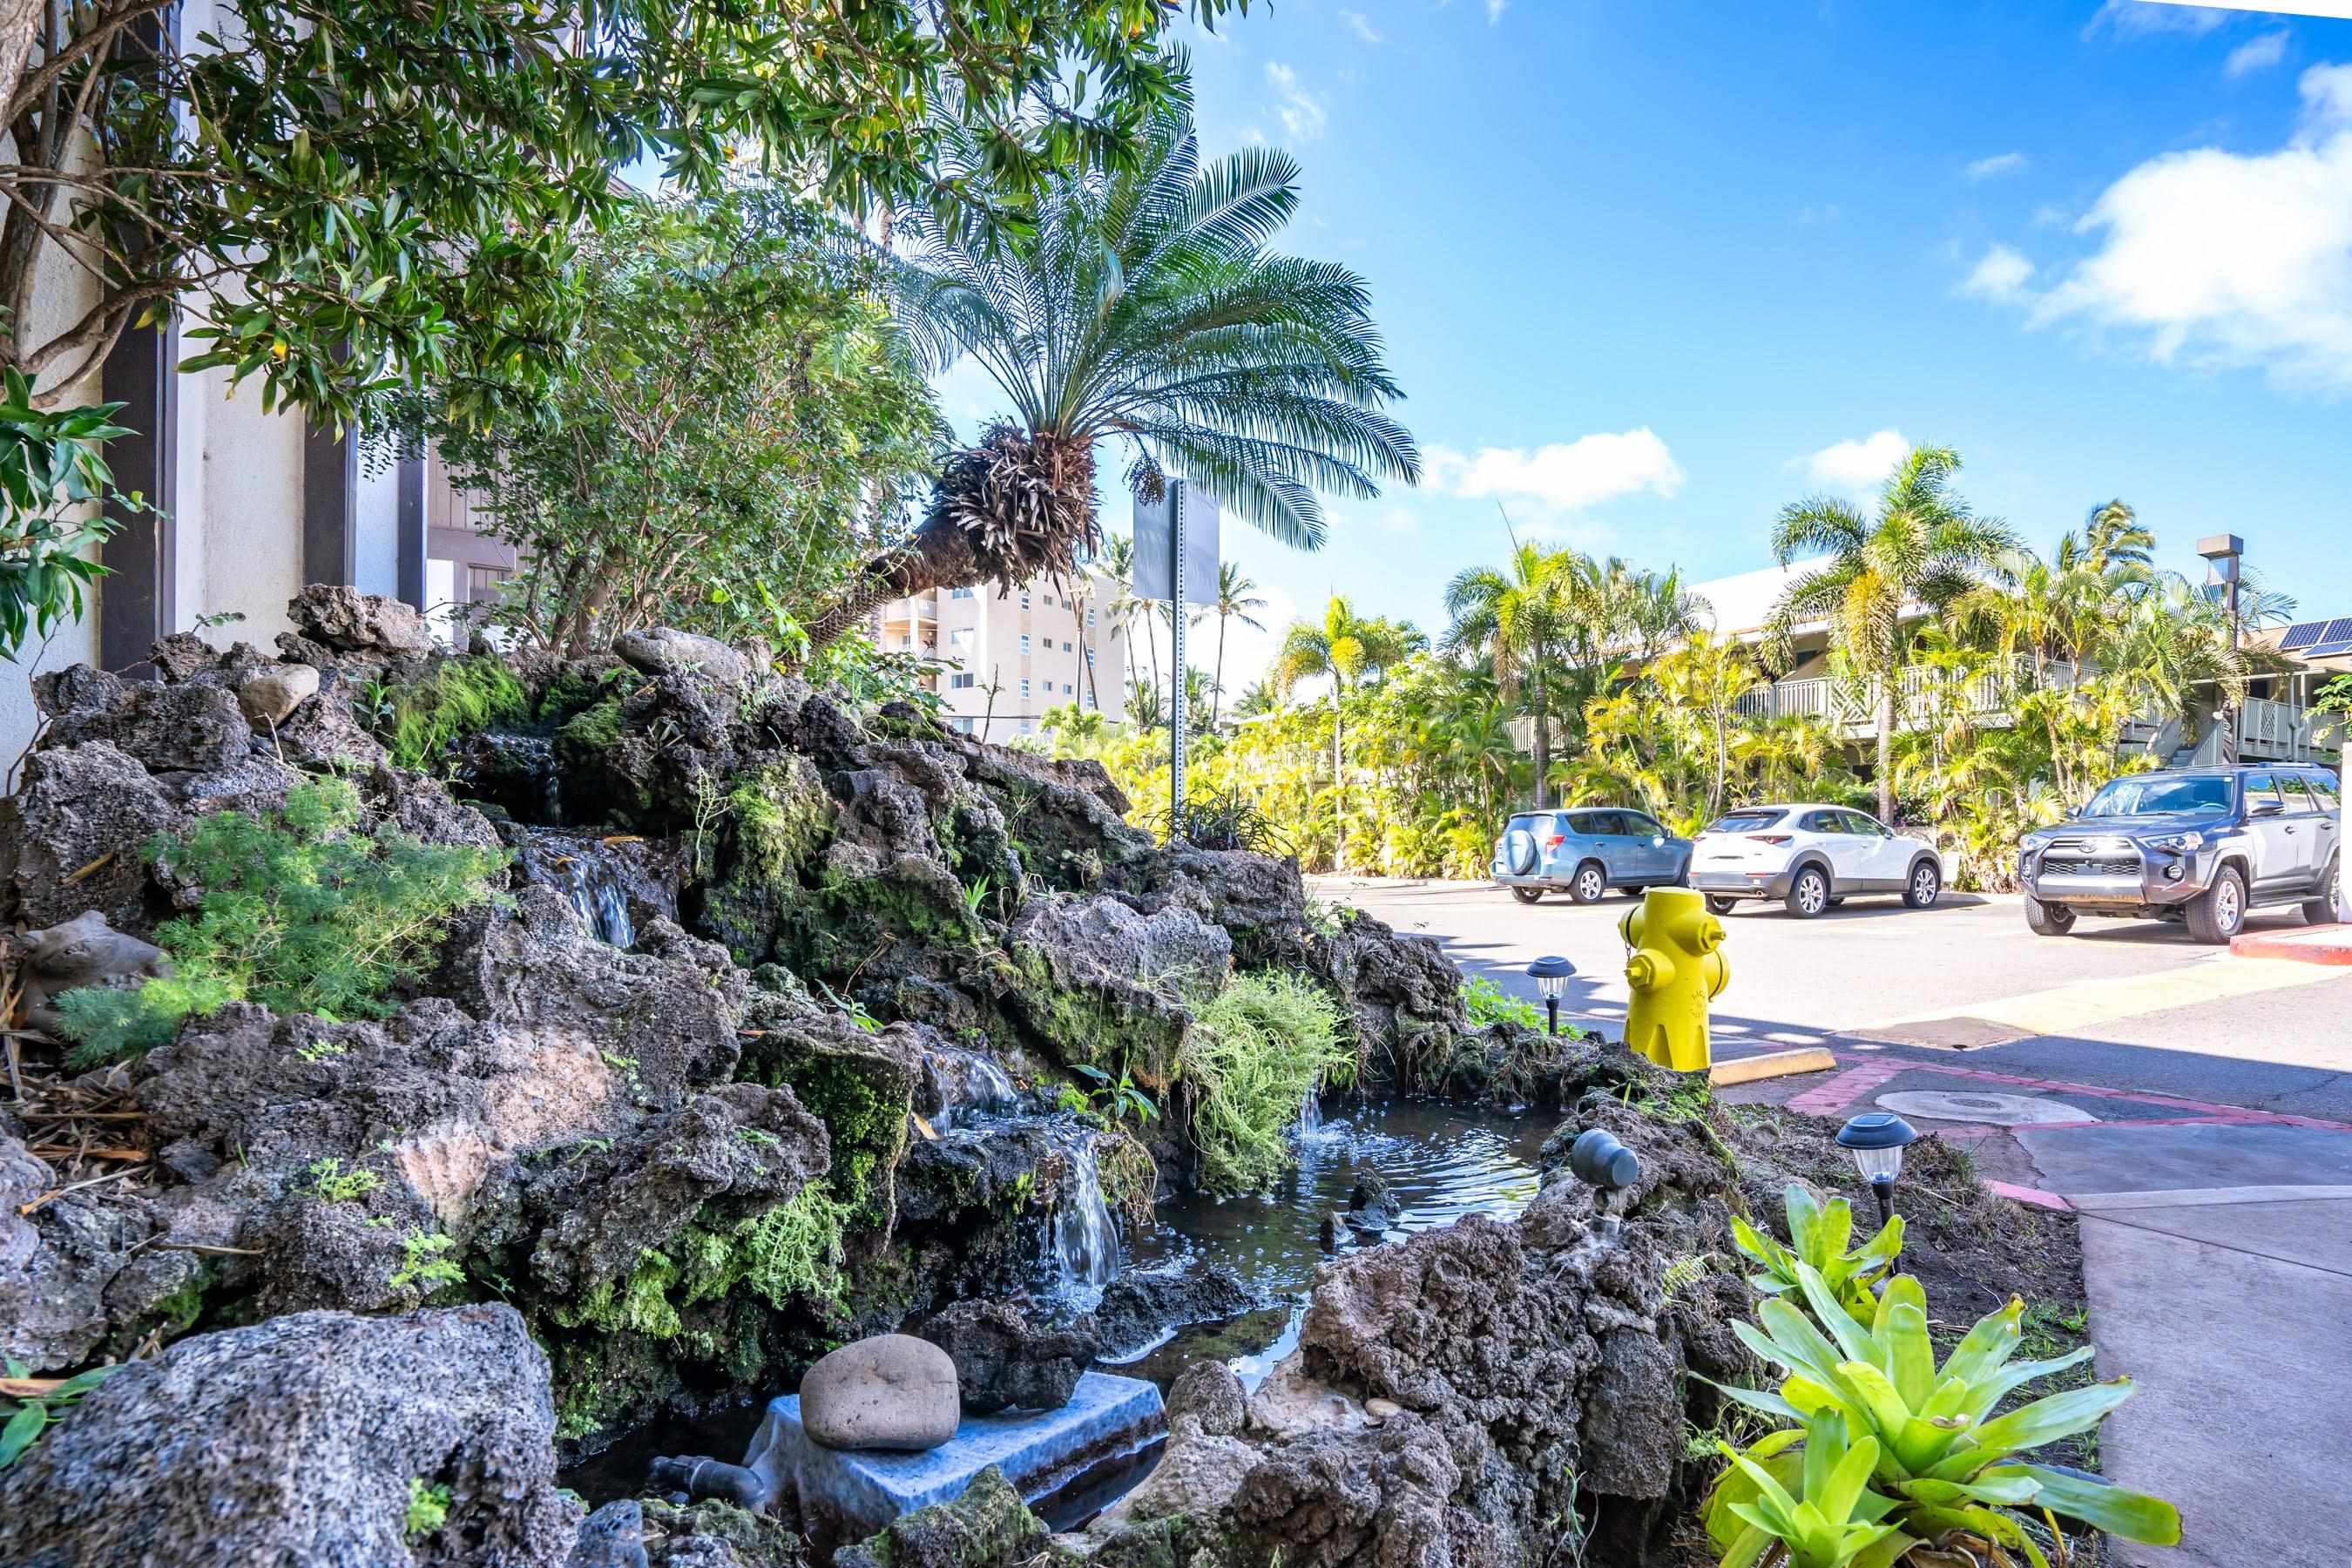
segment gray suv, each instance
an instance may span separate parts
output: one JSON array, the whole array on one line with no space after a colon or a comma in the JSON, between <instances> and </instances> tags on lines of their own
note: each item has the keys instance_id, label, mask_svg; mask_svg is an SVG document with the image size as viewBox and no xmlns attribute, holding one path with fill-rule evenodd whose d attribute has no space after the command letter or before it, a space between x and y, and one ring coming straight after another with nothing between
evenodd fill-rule
<instances>
[{"instance_id":1,"label":"gray suv","mask_svg":"<svg viewBox=\"0 0 2352 1568\"><path fill-rule=\"evenodd\" d=\"M2338 841L2342 805L2331 773L2306 764L2270 764L2152 772L2116 778L2062 824L2031 832L2021 840L2019 873L2028 924L2039 935L2065 934L2082 914L2180 921L2200 943L2224 944L2240 931L2250 909L2299 903L2307 921L2332 921L2343 847Z\"/></svg>"},{"instance_id":2,"label":"gray suv","mask_svg":"<svg viewBox=\"0 0 2352 1568\"><path fill-rule=\"evenodd\" d=\"M1579 807L1514 815L1496 844L1490 872L1496 884L1509 888L1520 902L1534 903L1549 889L1565 889L1574 903L1598 902L1611 887L1637 894L1648 887L1682 885L1689 869L1692 840L1670 835L1653 816L1631 808Z\"/></svg>"}]
</instances>

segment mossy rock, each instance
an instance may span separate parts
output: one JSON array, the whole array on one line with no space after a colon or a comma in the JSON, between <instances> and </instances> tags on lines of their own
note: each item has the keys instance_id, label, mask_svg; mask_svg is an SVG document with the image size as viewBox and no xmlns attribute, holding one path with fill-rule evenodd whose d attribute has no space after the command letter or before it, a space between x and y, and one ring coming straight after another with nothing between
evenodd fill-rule
<instances>
[{"instance_id":1,"label":"mossy rock","mask_svg":"<svg viewBox=\"0 0 2352 1568\"><path fill-rule=\"evenodd\" d=\"M749 1042L740 1075L775 1088L789 1086L803 1106L826 1124L833 1163L828 1181L847 1210L852 1229L886 1235L895 1220L895 1172L905 1152L919 1069L909 1047L861 1033L845 1023L838 1037L777 1030Z\"/></svg>"},{"instance_id":2,"label":"mossy rock","mask_svg":"<svg viewBox=\"0 0 2352 1568\"><path fill-rule=\"evenodd\" d=\"M492 656L469 656L438 659L424 678L394 688L386 717L380 722L379 734L398 766L430 772L449 744L498 726L528 724L532 710L527 689L505 661Z\"/></svg>"},{"instance_id":3,"label":"mossy rock","mask_svg":"<svg viewBox=\"0 0 2352 1568\"><path fill-rule=\"evenodd\" d=\"M843 1548L834 1558L837 1568L1008 1568L1013 1564L1036 1564L1043 1568L1084 1562L1079 1554L1055 1543L1050 1528L1029 1510L998 1467L992 1466L978 1474L957 1499L909 1512L862 1543Z\"/></svg>"},{"instance_id":4,"label":"mossy rock","mask_svg":"<svg viewBox=\"0 0 2352 1568\"><path fill-rule=\"evenodd\" d=\"M797 754L743 772L730 782L721 805L729 826L723 831L690 837L698 859L693 873L704 882L701 924L725 944L740 965L758 964L772 954L789 914L812 905L814 896L804 883L805 868L823 850L834 833L835 808L813 763Z\"/></svg>"}]
</instances>

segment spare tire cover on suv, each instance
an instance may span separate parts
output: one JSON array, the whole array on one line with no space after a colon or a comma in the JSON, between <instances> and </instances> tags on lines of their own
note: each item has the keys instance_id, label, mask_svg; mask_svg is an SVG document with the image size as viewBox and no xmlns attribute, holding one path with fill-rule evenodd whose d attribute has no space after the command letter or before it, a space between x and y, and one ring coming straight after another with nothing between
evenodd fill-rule
<instances>
[{"instance_id":1,"label":"spare tire cover on suv","mask_svg":"<svg viewBox=\"0 0 2352 1568\"><path fill-rule=\"evenodd\" d=\"M1537 849L1532 833L1524 828L1515 827L1508 830L1505 839L1505 862L1512 874L1525 876L1533 874L1537 867Z\"/></svg>"}]
</instances>

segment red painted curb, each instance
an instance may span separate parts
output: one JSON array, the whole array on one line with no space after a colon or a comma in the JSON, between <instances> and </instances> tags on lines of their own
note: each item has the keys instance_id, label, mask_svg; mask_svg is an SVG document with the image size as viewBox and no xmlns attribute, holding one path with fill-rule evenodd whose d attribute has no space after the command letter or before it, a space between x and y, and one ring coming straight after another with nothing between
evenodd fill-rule
<instances>
[{"instance_id":1,"label":"red painted curb","mask_svg":"<svg viewBox=\"0 0 2352 1568\"><path fill-rule=\"evenodd\" d=\"M2061 1212L2073 1212L2074 1205L2062 1196L2041 1189L2019 1185L2000 1181L1987 1179L1983 1184L1986 1188L1996 1194L2021 1203Z\"/></svg>"},{"instance_id":2,"label":"red painted curb","mask_svg":"<svg viewBox=\"0 0 2352 1568\"><path fill-rule=\"evenodd\" d=\"M2316 927L2285 936L2273 933L2242 933L2231 939L2231 951L2236 956L2279 959L2325 965L2352 967L2352 926L2339 925L2329 927ZM2332 940L2313 941L2314 933L2327 933Z\"/></svg>"}]
</instances>

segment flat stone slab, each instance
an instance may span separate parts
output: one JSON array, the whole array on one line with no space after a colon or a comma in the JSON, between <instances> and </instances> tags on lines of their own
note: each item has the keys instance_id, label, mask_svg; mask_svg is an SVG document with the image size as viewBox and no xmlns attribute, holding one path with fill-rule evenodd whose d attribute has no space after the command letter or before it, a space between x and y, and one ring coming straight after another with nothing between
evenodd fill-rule
<instances>
[{"instance_id":1,"label":"flat stone slab","mask_svg":"<svg viewBox=\"0 0 2352 1568\"><path fill-rule=\"evenodd\" d=\"M1051 1411L1007 1411L985 1416L965 1416L948 1443L924 1453L828 1449L804 1436L797 1394L772 1399L745 1463L777 1487L795 1491L803 1515L840 1541L863 1539L907 1512L959 1497L980 1471L995 1465L1032 1507L1084 1484L1091 1473L1127 1463L1165 1432L1164 1406L1157 1385L1142 1380L1091 1371L1081 1376L1069 1405Z\"/></svg>"},{"instance_id":2,"label":"flat stone slab","mask_svg":"<svg viewBox=\"0 0 2352 1568\"><path fill-rule=\"evenodd\" d=\"M2097 1118L2077 1107L2054 1100L2010 1093L1966 1089L1947 1091L1900 1091L1879 1094L1876 1104L1906 1117L2004 1127L2041 1124L2075 1124L2097 1121Z\"/></svg>"}]
</instances>

